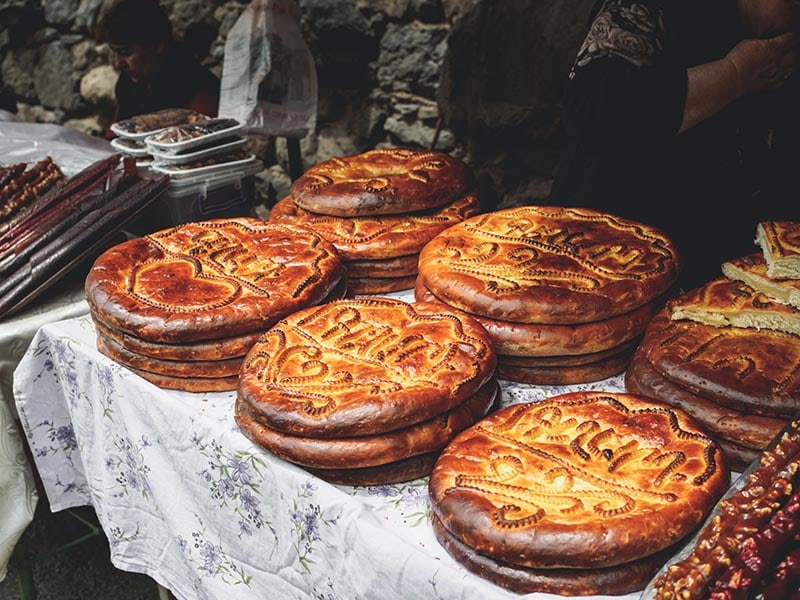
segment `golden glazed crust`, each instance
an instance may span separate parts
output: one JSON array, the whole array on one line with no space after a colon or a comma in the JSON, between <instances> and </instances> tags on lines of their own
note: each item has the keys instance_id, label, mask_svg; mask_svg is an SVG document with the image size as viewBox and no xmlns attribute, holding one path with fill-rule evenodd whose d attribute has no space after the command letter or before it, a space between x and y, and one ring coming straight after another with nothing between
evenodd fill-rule
<instances>
[{"instance_id":1,"label":"golden glazed crust","mask_svg":"<svg viewBox=\"0 0 800 600\"><path fill-rule=\"evenodd\" d=\"M765 221L757 225L755 242L760 246L767 264L767 275L774 279L800 279L800 221Z\"/></svg>"},{"instance_id":2,"label":"golden glazed crust","mask_svg":"<svg viewBox=\"0 0 800 600\"><path fill-rule=\"evenodd\" d=\"M729 470L719 447L688 414L643 396L603 392L571 392L538 402L515 404L499 410L459 434L442 452L433 470L429 486L433 512L450 533L477 552L500 561L533 568L603 568L621 564L647 557L677 543L700 525L729 484Z\"/></svg>"},{"instance_id":3,"label":"golden glazed crust","mask_svg":"<svg viewBox=\"0 0 800 600\"><path fill-rule=\"evenodd\" d=\"M239 399L235 406L235 419L241 430L248 438L284 460L307 467L326 469L349 469L369 467L391 463L413 456L441 450L456 434L486 415L495 404L499 395L499 383L493 378L471 397L443 414L408 427L384 433L354 437L320 438L282 434L265 425L259 415Z\"/></svg>"},{"instance_id":4,"label":"golden glazed crust","mask_svg":"<svg viewBox=\"0 0 800 600\"><path fill-rule=\"evenodd\" d=\"M470 315L483 325L491 338L497 353L503 355L533 357L569 356L582 355L599 352L614 348L641 335L652 317L663 304L659 301L654 301L626 313L598 321L563 325L544 323L520 323L500 320L474 314ZM415 299L419 302L435 302L447 307L447 303L439 300L422 284L418 274L414 289Z\"/></svg>"},{"instance_id":5,"label":"golden glazed crust","mask_svg":"<svg viewBox=\"0 0 800 600\"><path fill-rule=\"evenodd\" d=\"M418 253L409 255L379 259L345 260L345 264L347 268L348 275L353 278L364 277L397 277L416 276L418 271L417 267L418 263Z\"/></svg>"},{"instance_id":6,"label":"golden glazed crust","mask_svg":"<svg viewBox=\"0 0 800 600\"><path fill-rule=\"evenodd\" d=\"M334 157L312 167L293 183L290 192L297 206L313 213L343 217L393 215L426 210L445 205L465 195L471 186L470 170L464 162L446 153L399 148L373 150L353 156Z\"/></svg>"},{"instance_id":7,"label":"golden glazed crust","mask_svg":"<svg viewBox=\"0 0 800 600\"><path fill-rule=\"evenodd\" d=\"M588 354L584 354L553 356L526 356L504 355L498 354L498 364L502 364L507 366L526 367L571 367L590 364L605 358L609 358L622 353L627 350L633 350L638 344L641 338L636 338L620 345L609 349Z\"/></svg>"},{"instance_id":8,"label":"golden glazed crust","mask_svg":"<svg viewBox=\"0 0 800 600\"><path fill-rule=\"evenodd\" d=\"M451 227L436 236L420 251L419 276L422 284L444 303L469 313L504 321L527 323L571 324L602 320L631 311L662 296L675 284L678 271L678 255L673 243L656 228L588 209L541 206L524 206L475 216Z\"/></svg>"},{"instance_id":9,"label":"golden glazed crust","mask_svg":"<svg viewBox=\"0 0 800 600\"><path fill-rule=\"evenodd\" d=\"M732 327L717 327L687 320L677 321L670 318L670 310L668 306L651 320L639 348L660 374L676 384L721 405L743 412L788 419L800 409L800 336L775 330Z\"/></svg>"},{"instance_id":10,"label":"golden glazed crust","mask_svg":"<svg viewBox=\"0 0 800 600\"><path fill-rule=\"evenodd\" d=\"M90 309L111 327L152 342L187 343L231 337L266 329L282 317L298 309L319 303L333 291L345 275L344 265L332 245L317 234L300 227L267 223L259 219L242 217L187 224L124 242L103 253L95 262L86 279L85 290Z\"/></svg>"},{"instance_id":11,"label":"golden glazed crust","mask_svg":"<svg viewBox=\"0 0 800 600\"><path fill-rule=\"evenodd\" d=\"M401 277L351 277L349 280L349 288L352 294L359 295L380 294L403 290L412 290L416 282L417 275L412 275Z\"/></svg>"},{"instance_id":12,"label":"golden glazed crust","mask_svg":"<svg viewBox=\"0 0 800 600\"><path fill-rule=\"evenodd\" d=\"M622 595L642 590L672 553L663 551L636 561L606 568L548 569L533 569L498 561L478 553L448 532L437 517L432 515L432 524L435 537L445 550L459 563L473 573L517 594L546 593L565 596L612 595Z\"/></svg>"},{"instance_id":13,"label":"golden glazed crust","mask_svg":"<svg viewBox=\"0 0 800 600\"><path fill-rule=\"evenodd\" d=\"M424 477L429 475L439 455L439 451L410 457L391 463L369 467L346 469L320 469L305 467L308 472L330 483L354 486L370 486L385 485L405 482Z\"/></svg>"},{"instance_id":14,"label":"golden glazed crust","mask_svg":"<svg viewBox=\"0 0 800 600\"><path fill-rule=\"evenodd\" d=\"M643 350L635 352L625 376L626 389L633 393L642 393L689 413L711 433L721 439L758 450L763 450L786 424L787 419L761 416L735 410L711 401L664 378L648 360Z\"/></svg>"},{"instance_id":15,"label":"golden glazed crust","mask_svg":"<svg viewBox=\"0 0 800 600\"><path fill-rule=\"evenodd\" d=\"M412 304L387 298L369 297L335 302L295 312L269 329L248 353L241 369L238 396L259 414L263 423L280 432L301 436L332 437L370 435L403 428L435 417L456 406L471 396L494 375L496 356L484 329L472 319L425 304Z\"/></svg>"},{"instance_id":16,"label":"golden glazed crust","mask_svg":"<svg viewBox=\"0 0 800 600\"><path fill-rule=\"evenodd\" d=\"M479 213L479 200L475 194L466 194L443 206L421 212L393 215L369 215L350 217L341 217L315 214L300 208L291 196L282 199L271 208L268 218L270 222L292 223L310 228L332 243L344 260L365 259L380 259L419 253L423 246L441 231Z\"/></svg>"}]
</instances>

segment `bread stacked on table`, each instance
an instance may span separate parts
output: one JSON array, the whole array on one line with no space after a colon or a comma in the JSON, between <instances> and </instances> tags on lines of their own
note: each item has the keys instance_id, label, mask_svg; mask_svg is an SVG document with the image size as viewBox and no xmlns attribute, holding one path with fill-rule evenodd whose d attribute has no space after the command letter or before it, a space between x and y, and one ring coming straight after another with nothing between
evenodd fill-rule
<instances>
[{"instance_id":1,"label":"bread stacked on table","mask_svg":"<svg viewBox=\"0 0 800 600\"><path fill-rule=\"evenodd\" d=\"M699 527L728 487L730 471L719 446L689 414L642 396L627 393L571 392L536 402L514 404L498 410L457 435L440 454L431 474L429 485L434 533L444 548L467 569L516 593L542 592L573 596L596 594L619 595L641 590L682 541Z\"/></svg>"},{"instance_id":2,"label":"bread stacked on table","mask_svg":"<svg viewBox=\"0 0 800 600\"><path fill-rule=\"evenodd\" d=\"M374 294L413 288L417 276L419 250L434 236L448 227L478 213L480 204L472 189L471 173L463 161L444 153L402 148L374 150L352 156L336 157L320 163L306 171L292 186L290 195L278 202L271 210L268 218L271 222L294 223L309 227L331 242L340 253L347 266L351 290L355 294Z\"/></svg>"},{"instance_id":3,"label":"bread stacked on table","mask_svg":"<svg viewBox=\"0 0 800 600\"><path fill-rule=\"evenodd\" d=\"M291 225L271 224L255 218L242 217L186 224L120 243L98 256L85 281L86 298L97 330L98 350L160 387L190 391L219 391L236 389L241 361L259 335L286 315L300 309L345 296L347 280L345 267L333 246L313 231Z\"/></svg>"},{"instance_id":4,"label":"bread stacked on table","mask_svg":"<svg viewBox=\"0 0 800 600\"><path fill-rule=\"evenodd\" d=\"M352 485L372 485L405 481L428 475L440 450L459 432L488 414L499 398L499 386L494 376L496 358L486 331L474 319L427 304L411 304L390 298L366 297L336 301L297 311L275 324L253 345L242 364L234 417L245 435L280 458L299 465L327 481Z\"/></svg>"},{"instance_id":5,"label":"bread stacked on table","mask_svg":"<svg viewBox=\"0 0 800 600\"><path fill-rule=\"evenodd\" d=\"M760 233L757 239L765 251L722 263L723 276L671 300L652 320L634 356L625 378L627 389L649 395L693 414L722 445L732 465L740 470L755 460L782 428L800 409L800 308L792 304L800 287L800 270L785 258L786 243L778 249L779 237L773 243ZM760 230L795 232L795 239L800 238L798 223L771 222L758 225ZM795 278L786 280L769 275L776 272Z\"/></svg>"},{"instance_id":6,"label":"bread stacked on table","mask_svg":"<svg viewBox=\"0 0 800 600\"><path fill-rule=\"evenodd\" d=\"M437 235L421 250L415 296L417 300L435 301L473 316L488 330L498 354L498 376L505 380L546 385L581 383L600 380L625 371L635 344L677 280L679 258L672 242L655 228L594 210L548 206L524 206L471 217Z\"/></svg>"}]
</instances>

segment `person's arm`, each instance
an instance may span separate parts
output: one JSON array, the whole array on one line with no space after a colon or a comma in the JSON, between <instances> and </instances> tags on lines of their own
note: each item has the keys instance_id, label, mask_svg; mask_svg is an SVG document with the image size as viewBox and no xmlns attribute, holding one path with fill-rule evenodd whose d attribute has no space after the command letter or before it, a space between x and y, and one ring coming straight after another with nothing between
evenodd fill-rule
<instances>
[{"instance_id":1,"label":"person's arm","mask_svg":"<svg viewBox=\"0 0 800 600\"><path fill-rule=\"evenodd\" d=\"M678 133L682 133L714 115L739 97L771 90L780 87L798 64L798 35L793 32L769 39L751 39L740 42L725 58L689 68L687 74L687 92L683 118Z\"/></svg>"}]
</instances>

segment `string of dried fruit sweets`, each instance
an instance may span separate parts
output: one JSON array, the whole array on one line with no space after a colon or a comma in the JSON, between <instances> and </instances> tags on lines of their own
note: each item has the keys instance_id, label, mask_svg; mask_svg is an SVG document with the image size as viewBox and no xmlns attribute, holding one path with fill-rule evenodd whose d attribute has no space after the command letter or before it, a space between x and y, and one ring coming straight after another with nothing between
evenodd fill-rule
<instances>
[{"instance_id":1,"label":"string of dried fruit sweets","mask_svg":"<svg viewBox=\"0 0 800 600\"><path fill-rule=\"evenodd\" d=\"M800 421L792 421L778 438L773 446L764 451L757 468L749 475L743 488L720 502L718 512L701 531L693 549L688 556L672 565L656 578L653 586L655 600L698 600L708 598L710 586L728 566L744 540L762 527L779 507L783 506L792 491L792 484L800 469Z\"/></svg>"},{"instance_id":2,"label":"string of dried fruit sweets","mask_svg":"<svg viewBox=\"0 0 800 600\"><path fill-rule=\"evenodd\" d=\"M795 491L785 506L777 511L763 529L743 541L740 550L733 559L729 567L712 586L710 600L747 600L757 589L761 581L775 566L782 556L786 544L793 539L800 529L800 492Z\"/></svg>"}]
</instances>

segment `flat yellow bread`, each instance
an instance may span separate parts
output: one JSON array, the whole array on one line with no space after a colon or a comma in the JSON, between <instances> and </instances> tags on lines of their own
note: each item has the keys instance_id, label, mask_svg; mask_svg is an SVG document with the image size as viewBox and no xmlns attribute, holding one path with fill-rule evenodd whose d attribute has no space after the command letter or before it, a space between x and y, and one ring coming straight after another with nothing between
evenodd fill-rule
<instances>
[{"instance_id":1,"label":"flat yellow bread","mask_svg":"<svg viewBox=\"0 0 800 600\"><path fill-rule=\"evenodd\" d=\"M504 321L527 323L572 324L598 321L632 311L664 295L677 281L679 259L674 243L657 229L595 210L546 206L527 206L501 210L472 217L443 231L420 251L419 274L422 284L444 303L469 313Z\"/></svg>"},{"instance_id":2,"label":"flat yellow bread","mask_svg":"<svg viewBox=\"0 0 800 600\"><path fill-rule=\"evenodd\" d=\"M314 232L297 226L270 223L254 218L242 217L185 224L118 244L99 256L86 277L85 290L90 310L113 328L152 342L175 343L197 342L241 335L266 329L288 313L325 301L346 275L344 264L331 244Z\"/></svg>"},{"instance_id":3,"label":"flat yellow bread","mask_svg":"<svg viewBox=\"0 0 800 600\"><path fill-rule=\"evenodd\" d=\"M290 193L298 207L317 214L345 217L404 214L444 206L465 195L472 187L472 177L468 166L461 160L446 153L405 148L374 149L357 155L334 157L311 167L292 184Z\"/></svg>"},{"instance_id":4,"label":"flat yellow bread","mask_svg":"<svg viewBox=\"0 0 800 600\"><path fill-rule=\"evenodd\" d=\"M434 534L441 546L460 564L473 573L517 594L544 593L575 597L594 595L623 595L641 590L672 554L668 549L636 561L606 568L532 569L496 560L477 552L450 533L434 514L432 523Z\"/></svg>"},{"instance_id":5,"label":"flat yellow bread","mask_svg":"<svg viewBox=\"0 0 800 600\"><path fill-rule=\"evenodd\" d=\"M767 266L767 276L774 279L800 279L800 221L765 221L757 224L755 243L761 247Z\"/></svg>"},{"instance_id":6,"label":"flat yellow bread","mask_svg":"<svg viewBox=\"0 0 800 600\"><path fill-rule=\"evenodd\" d=\"M622 344L640 336L644 331L650 319L662 306L663 302L659 299L637 308L630 312L598 321L563 325L547 323L522 323L506 321L484 316L472 314L471 316L484 326L493 342L496 352L500 355L527 357L577 356L595 353L618 347ZM421 282L418 275L414 288L415 299L419 302L434 302L453 310L458 310L435 297Z\"/></svg>"},{"instance_id":7,"label":"flat yellow bread","mask_svg":"<svg viewBox=\"0 0 800 600\"><path fill-rule=\"evenodd\" d=\"M344 260L369 259L379 259L419 253L423 246L441 231L478 213L480 208L478 198L475 194L469 193L443 206L417 212L392 215L370 215L343 217L316 214L300 208L292 197L288 196L279 201L271 208L268 218L270 222L290 223L307 227L315 231L334 245Z\"/></svg>"},{"instance_id":8,"label":"flat yellow bread","mask_svg":"<svg viewBox=\"0 0 800 600\"><path fill-rule=\"evenodd\" d=\"M602 568L620 565L648 557L680 542L702 523L731 482L729 469L719 446L692 417L680 410L640 395L603 392L570 392L535 402L514 404L496 411L459 434L442 452L432 472L429 484L432 511L449 533L480 554L510 564L539 569L562 568Z\"/></svg>"},{"instance_id":9,"label":"flat yellow bread","mask_svg":"<svg viewBox=\"0 0 800 600\"><path fill-rule=\"evenodd\" d=\"M263 419L244 402L237 400L235 407L235 419L241 430L247 437L283 460L307 467L326 469L350 469L376 466L395 462L412 456L441 450L456 434L486 415L495 404L499 396L499 383L493 379L488 382L470 398L448 411L429 420L401 429L383 433L353 437L321 438L283 434L264 425Z\"/></svg>"},{"instance_id":10,"label":"flat yellow bread","mask_svg":"<svg viewBox=\"0 0 800 600\"><path fill-rule=\"evenodd\" d=\"M800 408L800 336L775 330L733 327L718 327L689 320L675 320L670 318L670 310L666 308L652 318L639 346L651 364L665 377L680 386L719 404L744 412L772 417L791 418Z\"/></svg>"},{"instance_id":11,"label":"flat yellow bread","mask_svg":"<svg viewBox=\"0 0 800 600\"><path fill-rule=\"evenodd\" d=\"M741 281L757 291L765 294L775 301L792 306L800 310L800 278L794 279L772 279L767 274L767 264L762 253L756 253L722 263L721 268L724 275L730 279Z\"/></svg>"},{"instance_id":12,"label":"flat yellow bread","mask_svg":"<svg viewBox=\"0 0 800 600\"><path fill-rule=\"evenodd\" d=\"M733 327L777 330L800 335L800 309L774 301L771 297L754 289L743 282L725 278L717 278L674 299L668 303L672 320L691 320L718 327Z\"/></svg>"},{"instance_id":13,"label":"flat yellow bread","mask_svg":"<svg viewBox=\"0 0 800 600\"><path fill-rule=\"evenodd\" d=\"M379 297L364 297L334 302L298 311L285 318L264 333L245 358L240 375L238 395L259 417L264 424L277 431L298 436L341 437L371 435L403 428L433 418L462 403L494 376L496 355L486 332L475 319L435 306Z\"/></svg>"}]
</instances>

